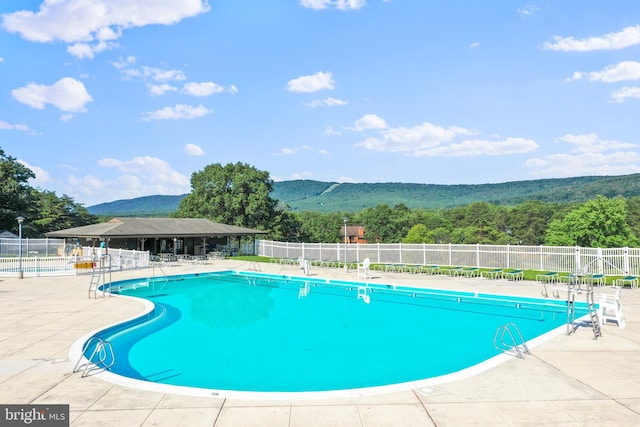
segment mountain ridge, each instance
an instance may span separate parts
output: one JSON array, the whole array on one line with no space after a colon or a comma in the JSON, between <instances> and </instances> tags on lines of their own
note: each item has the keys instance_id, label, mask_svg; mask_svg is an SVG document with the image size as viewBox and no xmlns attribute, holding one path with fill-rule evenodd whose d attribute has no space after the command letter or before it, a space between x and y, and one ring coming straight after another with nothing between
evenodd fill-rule
<instances>
[{"instance_id":1,"label":"mountain ridge","mask_svg":"<svg viewBox=\"0 0 640 427\"><path fill-rule=\"evenodd\" d=\"M396 205L401 203L411 209L428 209L451 208L475 202L485 202L507 205L516 205L532 199L548 202L564 203L583 202L600 195L611 197L621 196L626 198L640 195L640 174L612 176L590 176L566 178L555 178L486 184L427 184L405 183L344 183L309 180L296 180L275 182L271 196L285 206L294 211L343 212L354 212L381 204ZM103 203L87 207L88 211L95 215L110 216L166 216L177 210L184 195L154 195Z\"/></svg>"}]
</instances>

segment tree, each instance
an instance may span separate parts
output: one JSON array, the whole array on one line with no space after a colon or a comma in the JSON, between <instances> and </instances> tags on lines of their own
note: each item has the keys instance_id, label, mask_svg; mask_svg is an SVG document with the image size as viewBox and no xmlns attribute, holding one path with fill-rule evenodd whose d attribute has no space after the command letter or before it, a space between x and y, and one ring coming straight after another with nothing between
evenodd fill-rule
<instances>
[{"instance_id":1,"label":"tree","mask_svg":"<svg viewBox=\"0 0 640 427\"><path fill-rule=\"evenodd\" d=\"M191 177L192 192L184 197L173 217L187 217L206 218L212 221L237 226L267 230L271 229L274 225L277 215L276 209L277 201L271 198L269 194L273 188L273 181L269 178L269 174L246 164L238 162L234 164L212 164L205 167L202 171L194 172Z\"/></svg>"},{"instance_id":2,"label":"tree","mask_svg":"<svg viewBox=\"0 0 640 427\"><path fill-rule=\"evenodd\" d=\"M74 202L73 199L66 195L59 197L53 192L31 189L30 200L28 211L25 216L30 220L24 223L24 231L27 236L40 236L47 232L59 230L97 223L97 217L89 213L85 207Z\"/></svg>"},{"instance_id":3,"label":"tree","mask_svg":"<svg viewBox=\"0 0 640 427\"><path fill-rule=\"evenodd\" d=\"M30 193L31 188L28 184L28 180L35 177L35 173L12 157L5 155L5 153L0 147L0 229L9 230L13 230L17 229L16 217L21 216L26 216Z\"/></svg>"},{"instance_id":4,"label":"tree","mask_svg":"<svg viewBox=\"0 0 640 427\"><path fill-rule=\"evenodd\" d=\"M431 237L428 229L426 225L422 224L416 224L411 228L402 242L407 244L418 243L432 243Z\"/></svg>"},{"instance_id":5,"label":"tree","mask_svg":"<svg viewBox=\"0 0 640 427\"><path fill-rule=\"evenodd\" d=\"M620 197L612 199L603 196L599 196L595 199L587 202L571 211L562 219L558 219L551 222L547 230L546 245L594 247L614 247L635 246L638 242L637 237L632 233L631 228L627 222L627 208L626 201Z\"/></svg>"}]
</instances>

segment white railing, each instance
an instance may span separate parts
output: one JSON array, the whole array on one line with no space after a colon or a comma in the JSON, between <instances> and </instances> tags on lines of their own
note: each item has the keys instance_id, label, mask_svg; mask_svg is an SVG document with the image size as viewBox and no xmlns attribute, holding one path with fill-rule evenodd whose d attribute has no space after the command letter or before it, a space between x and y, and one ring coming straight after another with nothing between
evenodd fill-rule
<instances>
[{"instance_id":1,"label":"white railing","mask_svg":"<svg viewBox=\"0 0 640 427\"><path fill-rule=\"evenodd\" d=\"M65 239L52 239L46 238L38 239L22 238L22 252L23 256L35 256L50 257L61 256L65 254ZM19 256L20 250L20 238L0 238L0 257L6 257Z\"/></svg>"},{"instance_id":2,"label":"white railing","mask_svg":"<svg viewBox=\"0 0 640 427\"><path fill-rule=\"evenodd\" d=\"M333 243L295 243L261 240L257 242L258 255L277 258L296 258L301 257L312 260L345 262L354 263L369 258L373 264L414 264L448 266L463 266L483 268L498 268L566 272L571 272L585 269L594 274L617 275L640 275L640 248L594 248L547 246L457 244L353 244Z\"/></svg>"},{"instance_id":3,"label":"white railing","mask_svg":"<svg viewBox=\"0 0 640 427\"><path fill-rule=\"evenodd\" d=\"M24 277L57 276L75 275L91 272L96 261L105 253L105 249L90 247L82 247L82 255L76 256L52 256L48 257L32 256L22 256L0 257L0 277L18 277L21 270ZM143 251L116 249L109 249L112 270L125 270L149 267L149 251Z\"/></svg>"}]
</instances>

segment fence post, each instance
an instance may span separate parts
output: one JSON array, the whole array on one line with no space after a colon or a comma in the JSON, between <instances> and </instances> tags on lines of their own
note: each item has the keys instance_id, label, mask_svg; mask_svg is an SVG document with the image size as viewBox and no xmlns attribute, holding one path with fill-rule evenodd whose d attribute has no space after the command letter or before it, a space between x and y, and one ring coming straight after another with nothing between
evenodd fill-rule
<instances>
[{"instance_id":1,"label":"fence post","mask_svg":"<svg viewBox=\"0 0 640 427\"><path fill-rule=\"evenodd\" d=\"M479 268L481 267L480 262L480 245L478 242L476 245L476 267Z\"/></svg>"},{"instance_id":2,"label":"fence post","mask_svg":"<svg viewBox=\"0 0 640 427\"><path fill-rule=\"evenodd\" d=\"M304 260L305 258L305 244L306 243L302 242L301 251L301 256Z\"/></svg>"},{"instance_id":3,"label":"fence post","mask_svg":"<svg viewBox=\"0 0 640 427\"><path fill-rule=\"evenodd\" d=\"M575 259L576 271L579 271L581 268L581 248L578 246L576 246L575 249Z\"/></svg>"},{"instance_id":4,"label":"fence post","mask_svg":"<svg viewBox=\"0 0 640 427\"><path fill-rule=\"evenodd\" d=\"M630 263L629 262L629 249L628 247L624 247L623 250L624 256L623 260L624 270L624 275L629 275L630 268L629 267Z\"/></svg>"},{"instance_id":5,"label":"fence post","mask_svg":"<svg viewBox=\"0 0 640 427\"><path fill-rule=\"evenodd\" d=\"M540 245L540 249L539 253L540 257L539 264L539 270L542 271L544 270L543 265L543 247L544 246Z\"/></svg>"},{"instance_id":6,"label":"fence post","mask_svg":"<svg viewBox=\"0 0 640 427\"><path fill-rule=\"evenodd\" d=\"M376 243L377 247L377 262L378 264L381 263L380 256L380 243L378 242Z\"/></svg>"},{"instance_id":7,"label":"fence post","mask_svg":"<svg viewBox=\"0 0 640 427\"><path fill-rule=\"evenodd\" d=\"M598 270L597 273L600 274L604 274L603 255L602 248L597 248L597 266Z\"/></svg>"},{"instance_id":8,"label":"fence post","mask_svg":"<svg viewBox=\"0 0 640 427\"><path fill-rule=\"evenodd\" d=\"M424 265L428 264L426 262L426 243L423 242L423 265Z\"/></svg>"},{"instance_id":9,"label":"fence post","mask_svg":"<svg viewBox=\"0 0 640 427\"><path fill-rule=\"evenodd\" d=\"M451 266L453 265L452 260L452 245L450 242L448 245L449 264Z\"/></svg>"},{"instance_id":10,"label":"fence post","mask_svg":"<svg viewBox=\"0 0 640 427\"><path fill-rule=\"evenodd\" d=\"M403 260L402 262L403 257L402 256L402 243L399 243L399 264L402 264Z\"/></svg>"}]
</instances>

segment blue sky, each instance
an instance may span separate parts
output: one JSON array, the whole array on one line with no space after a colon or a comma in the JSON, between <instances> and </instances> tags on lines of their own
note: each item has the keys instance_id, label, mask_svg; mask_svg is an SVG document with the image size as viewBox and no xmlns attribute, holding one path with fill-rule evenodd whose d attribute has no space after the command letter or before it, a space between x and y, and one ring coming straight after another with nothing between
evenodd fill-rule
<instances>
[{"instance_id":1,"label":"blue sky","mask_svg":"<svg viewBox=\"0 0 640 427\"><path fill-rule=\"evenodd\" d=\"M618 175L640 172L640 1L606 2L592 0L532 1L302 0L24 0L0 2L0 147L37 173L31 185L68 196L85 205L157 194L182 194L190 191L190 175L209 164L242 162L269 172L275 181L298 179L345 182L393 182L451 184L489 183L589 175Z\"/></svg>"}]
</instances>

